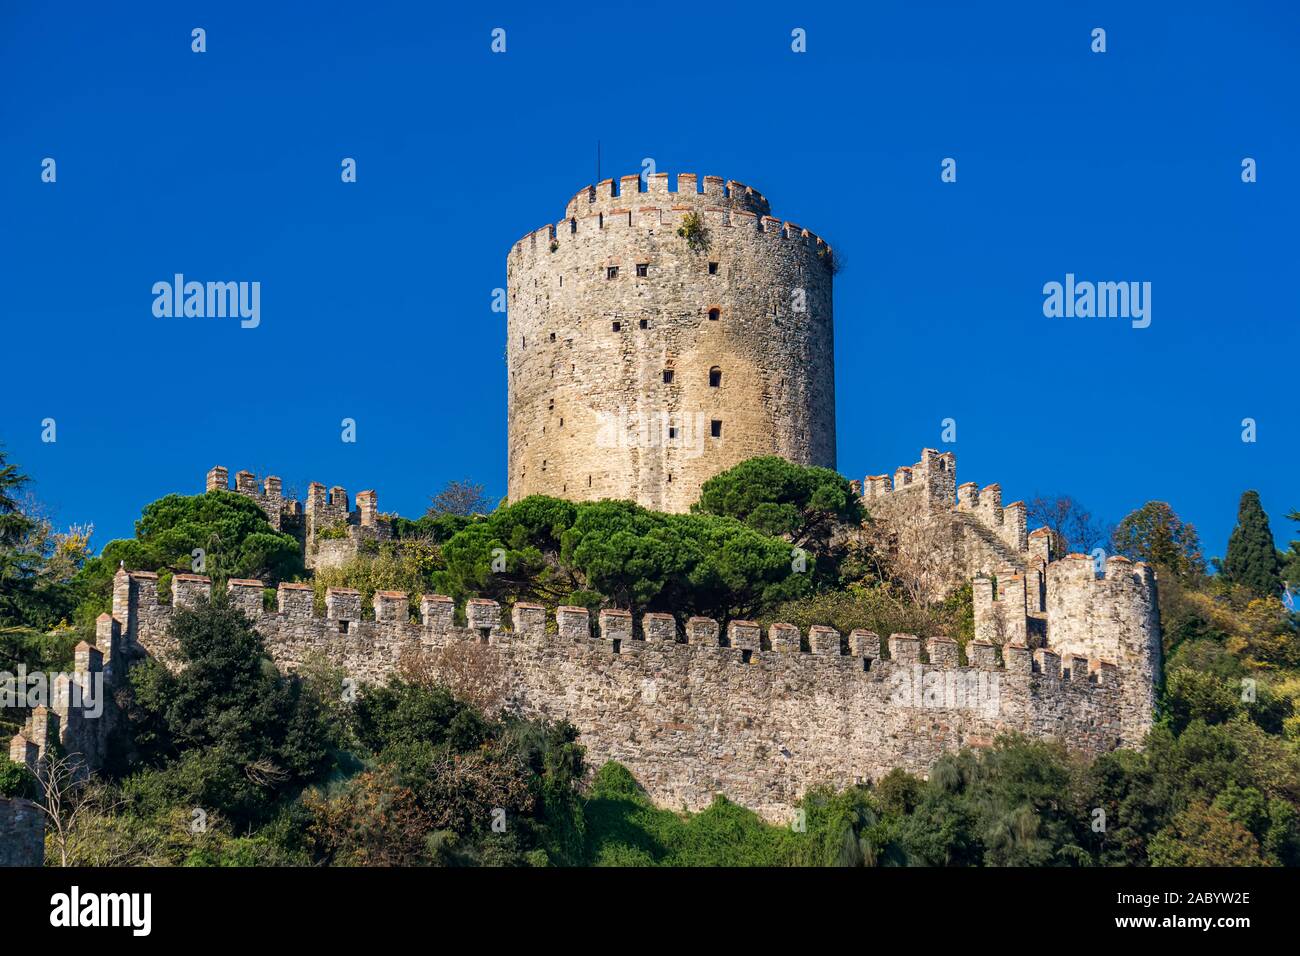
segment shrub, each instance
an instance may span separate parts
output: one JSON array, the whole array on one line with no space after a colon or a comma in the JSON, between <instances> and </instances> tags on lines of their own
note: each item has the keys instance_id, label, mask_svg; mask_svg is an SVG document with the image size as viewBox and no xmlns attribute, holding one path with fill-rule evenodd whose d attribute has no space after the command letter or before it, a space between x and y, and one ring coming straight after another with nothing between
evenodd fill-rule
<instances>
[{"instance_id":1,"label":"shrub","mask_svg":"<svg viewBox=\"0 0 1300 956\"><path fill-rule=\"evenodd\" d=\"M685 238L690 249L695 252L706 251L710 246L710 236L702 216L692 212L688 212L683 216L681 224L677 231L678 236Z\"/></svg>"}]
</instances>

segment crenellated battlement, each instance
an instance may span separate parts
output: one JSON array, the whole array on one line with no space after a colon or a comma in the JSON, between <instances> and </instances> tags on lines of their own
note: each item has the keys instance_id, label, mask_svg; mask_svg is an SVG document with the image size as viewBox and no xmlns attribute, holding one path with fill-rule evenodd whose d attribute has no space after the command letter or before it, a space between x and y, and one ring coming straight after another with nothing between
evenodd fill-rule
<instances>
[{"instance_id":1,"label":"crenellated battlement","mask_svg":"<svg viewBox=\"0 0 1300 956\"><path fill-rule=\"evenodd\" d=\"M1100 564L1088 555L1073 554L1028 570L1036 584L1026 592L1026 575L1006 571L994 581L983 575L973 581L975 633L977 640L1032 642L1036 622L1043 624L1042 641L1064 659L1109 660L1126 676L1120 704L1126 739L1140 739L1151 725L1162 653L1156 574L1148 564L1113 555ZM1035 605L1034 592L1042 587L1042 614Z\"/></svg>"},{"instance_id":2,"label":"crenellated battlement","mask_svg":"<svg viewBox=\"0 0 1300 956\"><path fill-rule=\"evenodd\" d=\"M745 184L711 175L701 177L693 173L678 173L674 186L668 173L654 173L645 178L635 175L606 179L597 184L582 187L566 205L565 218L571 219L611 212L619 209L653 205L674 206L713 206L728 210L738 210L759 216L770 215L770 204L761 193Z\"/></svg>"},{"instance_id":3,"label":"crenellated battlement","mask_svg":"<svg viewBox=\"0 0 1300 956\"><path fill-rule=\"evenodd\" d=\"M720 792L777 820L811 787L878 779L896 766L923 774L944 751L986 745L1002 732L1057 739L1090 756L1118 746L1140 746L1152 724L1160 659L1160 631L1153 571L1118 556L1098 565L1082 554L1051 561L1049 535L1023 533L1014 505L1002 505L1000 486L956 485L955 456L926 448L917 463L859 485L874 522L895 528L898 547L921 542L955 568L973 567L974 638L963 647L946 635L879 634L781 622L727 621L655 611L636 618L626 610L518 603L507 609L491 599L471 598L460 607L447 595L378 591L368 602L355 588L328 588L320 608L311 585L285 582L271 595L260 579L227 580L227 599L260 631L274 660L288 670L325 660L362 684L385 681L410 655L427 655L435 668L448 654L490 676L503 708L527 716L569 720L579 728L593 766L612 758L628 765L660 804L700 808ZM113 580L112 613L98 620L95 644L77 647L76 668L51 706L36 709L10 745L11 759L34 764L53 740L98 762L116 718L88 721L67 703L100 675L111 689L130 662L148 655L174 661L172 623L178 610L210 600L214 583L202 574L175 574L168 602L159 597L159 574L121 569ZM232 489L300 520L306 542L350 544L388 530L374 494L312 484L300 513L287 503L280 482L241 472ZM208 488L231 488L224 467L209 473ZM1010 525L1016 534L1004 538L993 529Z\"/></svg>"},{"instance_id":4,"label":"crenellated battlement","mask_svg":"<svg viewBox=\"0 0 1300 956\"><path fill-rule=\"evenodd\" d=\"M518 603L507 610L495 601L471 597L459 611L450 596L380 591L366 608L356 589L328 588L321 614L308 584L281 583L270 608L260 580L233 580L226 585L230 601L248 616L281 666L292 670L316 659L327 660L360 682L383 682L409 654L467 654L500 680L503 707L524 714L574 722L595 765L612 758L626 763L662 805L702 807L719 791L775 820L812 786L877 779L896 765L923 774L944 750L987 744L1002 732L1057 738L1087 754L1139 743L1144 729L1127 718L1132 676L1121 663L1063 648L1032 648L1015 639L997 643L980 638L962 648L948 636L853 631L845 636L832 627L716 620L650 611L635 620L629 611ZM176 610L211 598L212 581L200 575L176 575L169 605L159 600L156 574L121 571L115 580L114 627L132 639L128 654L172 655L170 624Z\"/></svg>"},{"instance_id":5,"label":"crenellated battlement","mask_svg":"<svg viewBox=\"0 0 1300 956\"><path fill-rule=\"evenodd\" d=\"M105 756L109 735L116 724L117 712L111 696L125 673L120 627L110 615L101 614L96 623L96 644L80 641L73 650L73 671L69 673L4 675L5 684L0 686L0 694L21 693L28 702L37 700L19 731L9 741L8 759L34 769L46 757L50 747L57 743L67 755L78 755L79 773L84 774L100 766Z\"/></svg>"},{"instance_id":6,"label":"crenellated battlement","mask_svg":"<svg viewBox=\"0 0 1300 956\"><path fill-rule=\"evenodd\" d=\"M446 595L422 594L414 604L407 592L377 591L365 615L360 591L349 588L327 588L324 614L316 612L312 587L295 583L279 584L275 610L264 609L262 580L231 579L226 583L229 599L272 640L279 624L315 623L325 639L360 634L352 625L365 625L370 639L454 636L502 641L525 638L565 641L589 639L611 653L633 652L640 644L731 649L736 663L754 664L756 655L777 654L828 657L853 662L854 672L867 672L886 661L954 668L974 666L992 670L1003 667L999 653L959 663L958 643L942 634L923 640L914 635L895 633L885 642L874 632L856 629L845 636L833 628L816 624L803 633L794 625L777 621L765 629L753 621L731 620L723 630L715 619L693 616L680 622L671 614L647 612L635 628L630 611L604 608L594 617L585 607L561 606L549 613L540 605L520 601L506 614L497 601L471 597L463 608L466 626L454 625L456 603ZM171 605L163 603L154 588L135 589L129 614L150 622L140 642L148 653L170 650L157 642L169 624L172 609L190 607L211 599L211 579L198 575L178 575L174 580ZM1021 647L1023 640L1006 642ZM1062 676L1059 670L1042 672ZM184 587L175 586L184 577Z\"/></svg>"},{"instance_id":7,"label":"crenellated battlement","mask_svg":"<svg viewBox=\"0 0 1300 956\"><path fill-rule=\"evenodd\" d=\"M863 500L866 505L890 495L900 495L914 497L929 509L951 508L955 486L956 465L954 452L941 453L934 449L927 448L922 450L920 461L911 466L898 467L892 477L885 475L866 476L861 486Z\"/></svg>"},{"instance_id":8,"label":"crenellated battlement","mask_svg":"<svg viewBox=\"0 0 1300 956\"><path fill-rule=\"evenodd\" d=\"M771 453L808 465L835 467L833 328L834 252L825 240L796 222L774 217L767 199L748 185L715 177L677 176L656 173L642 188L637 175L585 187L567 205L565 219L533 229L507 251L508 495L513 502L534 493L579 500L626 498L659 511L686 512L706 480L747 458ZM664 440L642 440L648 417L664 421ZM679 235L688 215L700 218L702 232ZM612 436L609 422L633 422Z\"/></svg>"},{"instance_id":9,"label":"crenellated battlement","mask_svg":"<svg viewBox=\"0 0 1300 956\"><path fill-rule=\"evenodd\" d=\"M253 499L262 509L271 525L278 530L284 530L286 524L285 519L301 515L301 506L297 501L283 497L281 478L268 475L260 485L252 472L240 471L236 473L234 488L230 486L228 469L223 466L213 466L206 475L205 491L210 492L216 490L231 491Z\"/></svg>"},{"instance_id":10,"label":"crenellated battlement","mask_svg":"<svg viewBox=\"0 0 1300 956\"><path fill-rule=\"evenodd\" d=\"M798 224L744 209L709 205L696 206L680 204L671 206L644 205L618 206L545 225L524 235L512 247L509 266L513 271L515 261L544 258L559 252L565 245L585 242L605 237L621 240L631 233L656 230L672 233L681 226L686 214L700 215L714 242L747 241L758 244L754 254L762 254L762 243L777 243L805 247L809 253L819 258L832 254L833 250L823 238Z\"/></svg>"},{"instance_id":11,"label":"crenellated battlement","mask_svg":"<svg viewBox=\"0 0 1300 956\"><path fill-rule=\"evenodd\" d=\"M342 565L355 556L362 541L383 541L392 538L391 517L378 512L376 491L372 490L357 492L354 509L350 506L348 492L341 486L327 488L320 482L311 482L308 487L305 505L297 500L284 496L281 478L268 475L260 484L252 471L237 472L234 488L230 486L228 468L216 465L207 473L205 491L232 491L250 498L260 506L274 528L296 535L302 543L306 566L310 568Z\"/></svg>"},{"instance_id":12,"label":"crenellated battlement","mask_svg":"<svg viewBox=\"0 0 1300 956\"><path fill-rule=\"evenodd\" d=\"M383 682L411 655L457 655L499 683L501 706L524 715L573 721L595 766L610 758L626 763L662 805L700 808L720 792L777 820L812 786L877 779L896 766L923 774L944 751L984 745L1005 731L1058 739L1090 755L1121 745L1138 746L1151 722L1151 711L1139 712L1147 690L1142 662L1085 653L1076 645L1030 646L1020 634L980 632L964 649L947 635L842 633L831 627L729 620L651 612L635 619L629 611L517 603L507 610L494 600L472 597L460 608L445 595L379 591L367 605L355 588L328 588L322 613L308 584L281 583L272 606L260 579L227 580L227 599L257 627L278 665L291 670L322 659L362 683ZM77 648L78 675L123 671L121 662L151 655L170 662L176 650L170 627L177 611L211 599L213 582L204 575L175 574L169 604L159 597L157 574L120 569L113 582L113 611L97 623L96 645ZM1110 602L1151 600L1149 571L1118 558L1108 562L1108 580L1089 580L1082 562L1072 558L1050 576L1063 592L1091 595L1098 615L1112 614ZM59 729L63 715L43 708L11 743L11 758L30 762ZM1023 579L1011 575L995 593L976 582L977 629L983 604L998 603L1024 611ZM83 725L60 738L97 758L107 723Z\"/></svg>"}]
</instances>

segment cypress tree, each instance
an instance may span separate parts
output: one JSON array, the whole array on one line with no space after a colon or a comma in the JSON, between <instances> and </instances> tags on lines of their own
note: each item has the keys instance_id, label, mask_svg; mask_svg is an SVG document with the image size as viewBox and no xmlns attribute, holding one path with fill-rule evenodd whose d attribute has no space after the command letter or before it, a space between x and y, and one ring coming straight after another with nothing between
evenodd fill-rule
<instances>
[{"instance_id":1,"label":"cypress tree","mask_svg":"<svg viewBox=\"0 0 1300 956\"><path fill-rule=\"evenodd\" d=\"M1226 556L1222 565L1222 572L1228 581L1242 585L1261 597L1278 595L1281 588L1278 557L1267 516L1261 505L1258 492L1251 490L1244 492L1240 500L1237 524L1230 537Z\"/></svg>"}]
</instances>

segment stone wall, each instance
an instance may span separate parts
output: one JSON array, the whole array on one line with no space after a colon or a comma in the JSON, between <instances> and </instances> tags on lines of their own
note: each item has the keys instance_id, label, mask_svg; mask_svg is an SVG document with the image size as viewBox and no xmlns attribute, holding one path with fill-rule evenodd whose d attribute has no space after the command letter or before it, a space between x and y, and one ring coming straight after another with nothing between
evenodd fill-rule
<instances>
[{"instance_id":1,"label":"stone wall","mask_svg":"<svg viewBox=\"0 0 1300 956\"><path fill-rule=\"evenodd\" d=\"M539 605L517 604L506 627L496 602L472 599L465 608L467 627L455 626L451 599L426 594L414 621L406 594L376 594L374 620L362 620L361 596L351 589L329 589L326 617L315 617L309 586L281 584L276 612L262 611L261 581L237 581L229 585L232 599L254 621L279 665L292 669L319 655L364 683L384 680L405 654L446 647L483 648L503 675L505 705L522 714L574 722L594 766L612 758L626 764L660 805L699 809L720 793L773 819L781 819L807 790L819 784L842 786L878 778L896 766L923 774L944 751L987 744L1002 732L1057 739L1086 754L1140 744L1152 717L1130 712L1125 704L1145 694L1146 664L1091 659L1073 650L974 641L962 661L955 641L893 634L886 643L868 631L841 634L822 626L802 634L791 625L775 624L763 634L755 623L732 621L724 633L713 620L648 613L636 629L627 611L603 610L596 630L582 608L560 608L551 619ZM143 653L165 654L172 649L165 632L174 608L160 605L154 588L128 586L127 629ZM203 600L211 587L198 577L173 591L173 607ZM1103 629L1105 612L1100 606L1080 617Z\"/></svg>"},{"instance_id":2,"label":"stone wall","mask_svg":"<svg viewBox=\"0 0 1300 956\"><path fill-rule=\"evenodd\" d=\"M0 867L27 866L42 866L44 857L44 817L36 805L27 800L0 798Z\"/></svg>"},{"instance_id":3,"label":"stone wall","mask_svg":"<svg viewBox=\"0 0 1300 956\"><path fill-rule=\"evenodd\" d=\"M378 513L376 491L366 490L356 494L356 509L350 508L347 490L337 485L329 489L317 481L309 484L306 504L283 496L281 478L268 475L260 487L252 472L238 471L234 488L229 485L228 468L216 466L208 471L205 487L207 491L220 490L232 491L250 498L259 505L273 527L297 537L302 547L306 568L338 567L353 559L366 544L390 540L393 536L391 516Z\"/></svg>"},{"instance_id":4,"label":"stone wall","mask_svg":"<svg viewBox=\"0 0 1300 956\"><path fill-rule=\"evenodd\" d=\"M686 511L706 479L754 455L777 455L799 463L835 467L835 437L831 250L821 239L798 226L771 217L767 200L743 184L705 176L701 193L694 174L679 174L674 192L667 174L650 175L643 193L636 175L586 188L569 202L564 219L516 242L507 258L508 334L509 499L540 493L574 500L631 499L660 511ZM701 216L709 232L709 249L694 251L676 231L688 212Z\"/></svg>"},{"instance_id":5,"label":"stone wall","mask_svg":"<svg viewBox=\"0 0 1300 956\"><path fill-rule=\"evenodd\" d=\"M1154 710L1162 664L1162 645L1155 571L1146 564L1115 555L1106 559L1102 576L1098 575L1093 557L1074 553L1047 566L1046 611L1053 646L1064 652L1105 657L1135 676L1125 688L1123 719L1131 733L1150 722L1147 716Z\"/></svg>"}]
</instances>

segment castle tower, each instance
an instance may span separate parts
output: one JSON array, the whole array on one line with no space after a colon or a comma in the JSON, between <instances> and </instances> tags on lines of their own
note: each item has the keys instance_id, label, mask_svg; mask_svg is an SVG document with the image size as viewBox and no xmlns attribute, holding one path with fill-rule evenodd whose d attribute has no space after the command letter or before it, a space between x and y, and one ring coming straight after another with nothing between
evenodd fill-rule
<instances>
[{"instance_id":1,"label":"castle tower","mask_svg":"<svg viewBox=\"0 0 1300 956\"><path fill-rule=\"evenodd\" d=\"M1106 558L1103 575L1098 577L1093 557L1073 553L1046 566L1046 608L1048 624L1048 642L1054 651L1111 661L1118 667L1123 684L1122 717L1126 744L1136 746L1151 727L1162 666L1162 642L1155 571L1143 561L1135 563L1120 555Z\"/></svg>"},{"instance_id":2,"label":"castle tower","mask_svg":"<svg viewBox=\"0 0 1300 956\"><path fill-rule=\"evenodd\" d=\"M643 192L638 175L587 187L569 202L564 220L526 236L512 248L507 261L508 335L509 499L538 493L578 500L622 497L662 511L686 511L706 479L752 456L774 454L798 463L836 467L832 308L833 259L829 245L799 226L771 217L767 199L743 184L705 176L700 193L695 174L680 174L673 192L666 173L648 176ZM705 230L704 243L678 233L687 217L697 217Z\"/></svg>"}]
</instances>

